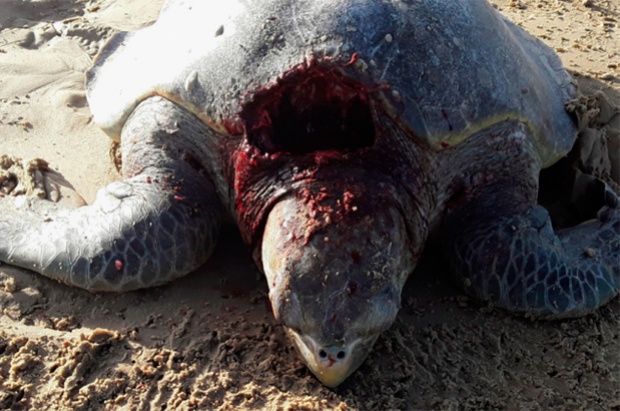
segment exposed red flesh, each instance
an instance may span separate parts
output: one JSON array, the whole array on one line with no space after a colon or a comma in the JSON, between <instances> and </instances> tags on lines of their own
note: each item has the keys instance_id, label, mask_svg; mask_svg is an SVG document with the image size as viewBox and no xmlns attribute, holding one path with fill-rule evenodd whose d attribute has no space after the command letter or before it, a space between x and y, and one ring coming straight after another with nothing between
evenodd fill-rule
<instances>
[{"instance_id":1,"label":"exposed red flesh","mask_svg":"<svg viewBox=\"0 0 620 411\"><path fill-rule=\"evenodd\" d=\"M310 205L309 225L302 236L306 241L327 225L337 223L345 216L356 211L361 203L367 210L382 206L369 199L396 195L388 193L398 182L384 184L387 176L395 175L404 182L411 178L405 170L415 170L417 167L407 166L406 154L393 143L381 144L381 130L376 128L375 108L371 90L366 86L345 76L338 65L322 65L316 63L301 65L286 73L271 87L255 93L251 101L246 103L240 116L245 130L243 139L233 152L234 210L244 240L253 246L259 243L267 216L273 206L284 197L295 196ZM308 149L295 146L297 138L309 138L302 135L281 136L280 140L273 138L274 127L282 126L281 109L292 109L295 119L305 120L304 111L327 107L336 119L328 131L332 132L340 126L350 129L343 140L330 145L331 139L325 139L315 146L310 142ZM283 125L302 134L303 128L297 128L297 123ZM358 130L356 122L365 122ZM352 258L359 261L359 257L353 254Z\"/></svg>"}]
</instances>

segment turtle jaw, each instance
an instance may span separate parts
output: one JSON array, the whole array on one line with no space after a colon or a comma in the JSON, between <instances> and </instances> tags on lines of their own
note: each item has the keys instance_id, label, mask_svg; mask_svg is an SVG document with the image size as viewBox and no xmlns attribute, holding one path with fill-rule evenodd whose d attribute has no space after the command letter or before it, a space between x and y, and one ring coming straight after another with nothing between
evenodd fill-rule
<instances>
[{"instance_id":1,"label":"turtle jaw","mask_svg":"<svg viewBox=\"0 0 620 411\"><path fill-rule=\"evenodd\" d=\"M350 204L351 212L330 212L329 219L316 210L320 207L335 211L339 204L345 204L340 191L333 188L324 192L318 187L314 201L308 201L305 195L292 196L278 202L271 210L266 223L261 247L262 265L270 289L269 296L276 321L285 326L293 344L312 373L326 386L335 387L357 369L367 356L378 336L392 325L400 307L400 295L406 278L416 264L404 219L397 207L376 200ZM355 191L353 197L363 199L362 192Z\"/></svg>"},{"instance_id":2,"label":"turtle jaw","mask_svg":"<svg viewBox=\"0 0 620 411\"><path fill-rule=\"evenodd\" d=\"M377 334L365 337L359 337L345 344L322 344L318 342L310 336L302 334L286 326L286 330L292 342L305 364L321 383L328 387L333 388L339 385L346 379L361 365L368 355L379 335Z\"/></svg>"}]
</instances>

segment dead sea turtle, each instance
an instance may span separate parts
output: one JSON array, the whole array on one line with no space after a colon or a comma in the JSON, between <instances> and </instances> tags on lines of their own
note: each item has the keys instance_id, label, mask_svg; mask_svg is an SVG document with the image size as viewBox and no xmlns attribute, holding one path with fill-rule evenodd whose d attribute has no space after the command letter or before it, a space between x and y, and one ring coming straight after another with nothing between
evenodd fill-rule
<instances>
[{"instance_id":1,"label":"dead sea turtle","mask_svg":"<svg viewBox=\"0 0 620 411\"><path fill-rule=\"evenodd\" d=\"M122 291L158 285L188 273L205 261L212 252L223 217L231 214L268 281L274 316L283 324L308 367L327 386L337 386L361 364L380 333L392 324L399 309L402 286L415 266L432 231L442 245L454 273L469 294L511 311L549 317L577 316L591 312L618 294L620 283L619 201L610 193L598 219L555 234L546 211L536 204L539 171L564 156L575 142L576 128L563 105L576 91L557 57L549 48L500 16L486 1L264 0L169 0L156 24L140 31L115 35L102 51L88 74L87 96L95 121L123 146L123 179L102 189L93 205L68 210L45 200L4 198L0 203L0 260L88 290Z\"/></svg>"}]
</instances>

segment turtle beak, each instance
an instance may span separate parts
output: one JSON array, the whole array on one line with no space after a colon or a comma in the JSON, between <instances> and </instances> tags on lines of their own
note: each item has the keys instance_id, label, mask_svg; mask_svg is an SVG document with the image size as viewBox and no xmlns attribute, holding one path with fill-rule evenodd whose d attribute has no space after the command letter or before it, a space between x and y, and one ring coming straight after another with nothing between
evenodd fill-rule
<instances>
[{"instance_id":1,"label":"turtle beak","mask_svg":"<svg viewBox=\"0 0 620 411\"><path fill-rule=\"evenodd\" d=\"M306 365L311 371L322 383L328 387L336 387L341 383L357 369L366 358L377 338L379 334L364 338L358 338L347 344L319 344L311 336L303 335L287 327L288 333L293 343Z\"/></svg>"}]
</instances>

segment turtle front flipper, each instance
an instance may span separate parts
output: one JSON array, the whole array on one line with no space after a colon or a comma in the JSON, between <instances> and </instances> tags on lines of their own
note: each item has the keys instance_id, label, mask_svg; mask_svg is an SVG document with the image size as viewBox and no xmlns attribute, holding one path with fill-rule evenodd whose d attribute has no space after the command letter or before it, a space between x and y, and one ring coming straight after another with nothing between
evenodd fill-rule
<instances>
[{"instance_id":1,"label":"turtle front flipper","mask_svg":"<svg viewBox=\"0 0 620 411\"><path fill-rule=\"evenodd\" d=\"M196 134L205 132L206 126L185 110L161 98L150 98L138 106L123 128L123 170L126 180L112 183L98 193L96 201L91 205L72 209L44 200L25 198L0 198L0 261L33 270L56 280L93 291L118 291L147 287L163 283L188 273L206 260L214 247L222 215L222 207L210 178L192 154L196 156Z\"/></svg>"},{"instance_id":2,"label":"turtle front flipper","mask_svg":"<svg viewBox=\"0 0 620 411\"><path fill-rule=\"evenodd\" d=\"M453 271L461 280L466 291L474 296L511 311L546 317L575 317L594 311L617 295L620 290L620 212L617 199L613 193L606 192L607 206L599 212L598 219L586 222L576 227L554 232L548 212L540 206L534 206L511 216L485 216L483 210L490 210L474 200L450 220L453 224L460 224L459 230L453 230L447 246ZM500 190L497 195L511 196ZM505 203L498 201L499 209ZM493 205L488 197L484 200Z\"/></svg>"}]
</instances>

